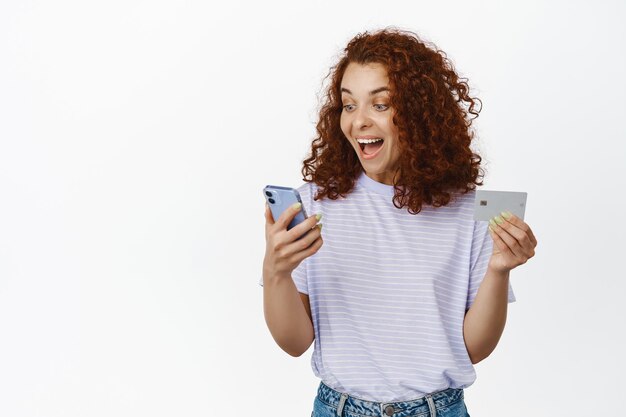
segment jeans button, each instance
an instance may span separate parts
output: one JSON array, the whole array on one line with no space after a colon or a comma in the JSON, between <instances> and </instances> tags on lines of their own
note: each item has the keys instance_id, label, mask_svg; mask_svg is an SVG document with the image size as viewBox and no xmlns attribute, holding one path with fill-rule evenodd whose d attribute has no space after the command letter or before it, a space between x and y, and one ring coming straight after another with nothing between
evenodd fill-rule
<instances>
[{"instance_id":1,"label":"jeans button","mask_svg":"<svg viewBox=\"0 0 626 417\"><path fill-rule=\"evenodd\" d=\"M392 416L394 412L394 410L393 406L390 405L385 408L385 414L388 416Z\"/></svg>"}]
</instances>

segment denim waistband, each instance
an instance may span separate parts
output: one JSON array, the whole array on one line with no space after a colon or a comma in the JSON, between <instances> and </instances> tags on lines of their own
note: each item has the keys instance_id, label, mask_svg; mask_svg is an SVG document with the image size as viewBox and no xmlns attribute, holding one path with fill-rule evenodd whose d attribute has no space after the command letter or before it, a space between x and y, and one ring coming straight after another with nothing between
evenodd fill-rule
<instances>
[{"instance_id":1,"label":"denim waistband","mask_svg":"<svg viewBox=\"0 0 626 417\"><path fill-rule=\"evenodd\" d=\"M416 399L398 402L373 402L357 398L335 390L326 385L321 381L317 393L318 398L323 402L332 407L337 407L337 416L341 416L344 410L353 413L365 416L386 417L406 417L415 415L420 413L424 414L428 413L432 416L436 416L436 410L453 404L464 399L464 394L463 389L448 388L448 389L432 393Z\"/></svg>"}]
</instances>

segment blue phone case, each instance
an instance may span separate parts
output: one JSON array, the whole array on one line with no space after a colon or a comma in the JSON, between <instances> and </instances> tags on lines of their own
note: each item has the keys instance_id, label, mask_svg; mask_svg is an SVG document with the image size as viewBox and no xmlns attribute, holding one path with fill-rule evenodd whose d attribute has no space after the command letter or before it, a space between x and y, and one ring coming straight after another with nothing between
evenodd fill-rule
<instances>
[{"instance_id":1,"label":"blue phone case","mask_svg":"<svg viewBox=\"0 0 626 417\"><path fill-rule=\"evenodd\" d=\"M293 188L271 185L267 185L263 190L264 196L270 208L274 221L276 221L284 211L296 203L303 203L297 190ZM302 222L308 217L306 213L303 205L301 209L290 223L286 229L289 230L298 224Z\"/></svg>"}]
</instances>

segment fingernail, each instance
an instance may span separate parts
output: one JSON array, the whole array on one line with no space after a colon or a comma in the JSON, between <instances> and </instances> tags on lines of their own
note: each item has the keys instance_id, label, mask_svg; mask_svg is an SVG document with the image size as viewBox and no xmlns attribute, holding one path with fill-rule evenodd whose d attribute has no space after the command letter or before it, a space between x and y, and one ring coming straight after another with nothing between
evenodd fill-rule
<instances>
[{"instance_id":1,"label":"fingernail","mask_svg":"<svg viewBox=\"0 0 626 417\"><path fill-rule=\"evenodd\" d=\"M490 224L488 227L490 231L495 233L494 229Z\"/></svg>"},{"instance_id":2,"label":"fingernail","mask_svg":"<svg viewBox=\"0 0 626 417\"><path fill-rule=\"evenodd\" d=\"M321 224L316 225L318 226L321 231L323 224L319 223Z\"/></svg>"},{"instance_id":3,"label":"fingernail","mask_svg":"<svg viewBox=\"0 0 626 417\"><path fill-rule=\"evenodd\" d=\"M322 214L320 213L318 214L316 214L317 221L320 221L322 217Z\"/></svg>"},{"instance_id":4,"label":"fingernail","mask_svg":"<svg viewBox=\"0 0 626 417\"><path fill-rule=\"evenodd\" d=\"M300 210L300 209L302 205L301 203L294 203L296 204L292 205L292 208L295 210Z\"/></svg>"},{"instance_id":5,"label":"fingernail","mask_svg":"<svg viewBox=\"0 0 626 417\"><path fill-rule=\"evenodd\" d=\"M496 223L498 224L502 224L504 223L504 219L502 217L498 216L497 216L495 217L494 218Z\"/></svg>"},{"instance_id":6,"label":"fingernail","mask_svg":"<svg viewBox=\"0 0 626 417\"><path fill-rule=\"evenodd\" d=\"M490 226L490 228L491 226L493 231L494 229L497 225L493 218L489 220Z\"/></svg>"},{"instance_id":7,"label":"fingernail","mask_svg":"<svg viewBox=\"0 0 626 417\"><path fill-rule=\"evenodd\" d=\"M504 218L508 220L509 219L512 217L512 213L508 211L504 211L502 212L501 213L501 214Z\"/></svg>"}]
</instances>

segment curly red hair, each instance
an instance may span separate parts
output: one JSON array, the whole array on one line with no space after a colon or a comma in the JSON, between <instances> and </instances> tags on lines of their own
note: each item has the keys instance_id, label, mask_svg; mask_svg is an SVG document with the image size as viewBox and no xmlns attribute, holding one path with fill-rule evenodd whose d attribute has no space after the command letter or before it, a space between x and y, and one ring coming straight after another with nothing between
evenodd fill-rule
<instances>
[{"instance_id":1,"label":"curly red hair","mask_svg":"<svg viewBox=\"0 0 626 417\"><path fill-rule=\"evenodd\" d=\"M341 59L329 72L330 82L320 111L316 137L311 144L311 152L303 162L302 174L304 182L315 182L319 189L314 198L318 200L327 197L333 200L350 192L363 169L356 153L342 132L340 125L342 106L340 87L346 67L351 63L363 64L378 63L386 67L389 82L391 105L395 111L393 121L399 131L398 144L400 151L399 169L394 178L394 193L393 204L398 208L408 207L410 214L418 214L424 204L439 207L449 204L455 192L466 193L483 184L484 170L480 167L481 157L469 148L474 134L469 127L480 111L475 109L477 98L470 97L467 79L460 78L445 53L434 46L427 46L415 33L393 29L385 29L373 33L365 32L354 37L348 44Z\"/></svg>"}]
</instances>

